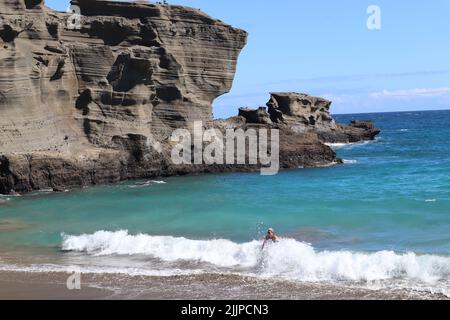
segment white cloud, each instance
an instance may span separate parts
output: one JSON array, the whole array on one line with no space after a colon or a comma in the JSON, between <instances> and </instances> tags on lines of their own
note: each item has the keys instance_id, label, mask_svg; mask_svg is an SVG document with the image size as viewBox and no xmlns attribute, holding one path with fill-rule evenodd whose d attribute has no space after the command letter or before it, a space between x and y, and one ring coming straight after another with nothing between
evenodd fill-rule
<instances>
[{"instance_id":1,"label":"white cloud","mask_svg":"<svg viewBox=\"0 0 450 320\"><path fill-rule=\"evenodd\" d=\"M450 87L442 87L440 88L419 88L399 90L390 91L388 90L384 90L380 92L373 92L369 94L370 98L378 99L385 98L394 98L407 99L421 97L437 97L444 96L450 93Z\"/></svg>"},{"instance_id":2,"label":"white cloud","mask_svg":"<svg viewBox=\"0 0 450 320\"><path fill-rule=\"evenodd\" d=\"M421 110L427 110L450 109L450 87L440 87L436 88L417 88L397 90L384 90L376 92L348 94L333 94L331 93L320 95L332 101L333 101L332 110L333 113L354 113L373 112L396 111Z\"/></svg>"}]
</instances>

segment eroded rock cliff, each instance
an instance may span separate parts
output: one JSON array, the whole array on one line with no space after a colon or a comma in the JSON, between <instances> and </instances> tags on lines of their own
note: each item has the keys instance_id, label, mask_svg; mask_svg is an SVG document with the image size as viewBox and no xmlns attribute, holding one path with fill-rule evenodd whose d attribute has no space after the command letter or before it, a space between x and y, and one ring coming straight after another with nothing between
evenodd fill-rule
<instances>
[{"instance_id":1,"label":"eroded rock cliff","mask_svg":"<svg viewBox=\"0 0 450 320\"><path fill-rule=\"evenodd\" d=\"M1 0L0 8L0 192L5 193L11 190L25 191L47 187L82 185L155 175L168 171L168 154L164 147L169 134L173 129L189 126L195 120L202 120L206 125L212 121L211 101L230 90L235 73L237 58L246 41L246 32L232 27L210 17L196 9L168 5L85 0L71 1L80 7L82 15L78 29L69 28L71 14L55 12L38 0Z\"/></svg>"}]
</instances>

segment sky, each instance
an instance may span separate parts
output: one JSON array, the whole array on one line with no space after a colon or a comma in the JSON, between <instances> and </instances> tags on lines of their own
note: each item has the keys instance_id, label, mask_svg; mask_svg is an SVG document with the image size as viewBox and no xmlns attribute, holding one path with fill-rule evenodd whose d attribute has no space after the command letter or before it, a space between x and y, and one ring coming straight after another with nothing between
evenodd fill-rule
<instances>
[{"instance_id":1,"label":"sky","mask_svg":"<svg viewBox=\"0 0 450 320\"><path fill-rule=\"evenodd\" d=\"M450 0L423 1L419 0L314 0L279 0L270 2L266 0L168 0L170 4L186 5L197 8L218 19L249 32L248 43L241 53L233 86L230 92L218 98L214 103L214 115L219 118L236 115L239 107L263 107L268 100L270 92L293 91L319 96L332 100L332 114L450 109ZM370 30L366 22L373 16L366 11L370 5L376 5L380 10L381 29ZM59 0L45 0L47 6L60 10L66 10L69 1Z\"/></svg>"}]
</instances>

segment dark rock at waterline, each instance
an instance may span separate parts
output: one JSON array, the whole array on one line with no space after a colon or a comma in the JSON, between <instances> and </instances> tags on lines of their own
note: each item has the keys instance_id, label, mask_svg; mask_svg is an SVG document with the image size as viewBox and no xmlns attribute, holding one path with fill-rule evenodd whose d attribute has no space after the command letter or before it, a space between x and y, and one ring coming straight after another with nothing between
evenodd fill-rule
<instances>
[{"instance_id":1,"label":"dark rock at waterline","mask_svg":"<svg viewBox=\"0 0 450 320\"><path fill-rule=\"evenodd\" d=\"M374 122L367 120L363 121L353 121L348 125L344 125L338 124L337 129L328 131L322 131L318 132L320 139L328 143L353 143L363 141L369 141L373 140L380 134L381 130L375 127Z\"/></svg>"},{"instance_id":2,"label":"dark rock at waterline","mask_svg":"<svg viewBox=\"0 0 450 320\"><path fill-rule=\"evenodd\" d=\"M369 120L359 121L353 120L349 126L344 126L343 130L349 135L349 142L357 142L363 140L373 140L381 133L380 129L376 128L373 122Z\"/></svg>"}]
</instances>

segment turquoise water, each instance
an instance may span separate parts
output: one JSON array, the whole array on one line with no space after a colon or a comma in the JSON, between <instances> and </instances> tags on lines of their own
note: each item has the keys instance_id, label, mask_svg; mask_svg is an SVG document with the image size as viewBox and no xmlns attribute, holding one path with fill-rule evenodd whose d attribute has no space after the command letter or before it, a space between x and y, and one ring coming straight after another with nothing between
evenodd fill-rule
<instances>
[{"instance_id":1,"label":"turquoise water","mask_svg":"<svg viewBox=\"0 0 450 320\"><path fill-rule=\"evenodd\" d=\"M268 227L274 227L280 235L295 242L285 245L293 250L286 257L311 247L316 252L363 254L368 260L361 265L357 256L351 256L350 267L363 274L355 280L371 278L364 269L365 265L378 261L389 264L390 270L377 270L381 280L388 276L425 279L411 275L407 262L400 259L403 253L412 253L419 269L445 283L444 288L449 289L447 282L450 278L450 111L394 113L336 116L338 122L347 122L353 119L372 119L383 132L375 142L359 144L333 146L347 164L325 168L290 170L271 177L254 174L229 174L166 178L163 183L136 181L117 185L93 187L62 194L41 193L19 197L0 197L0 221L9 221L11 229L0 232L0 246L4 248L41 248L65 258L77 252L77 261L90 260L93 256L124 255L149 257L145 267L150 269L161 261L169 263L163 268L181 268L177 261L203 262L216 268L230 265L211 257L223 254L226 261L239 260L233 267L256 267L240 260L253 259L248 250L252 251L260 244L252 241L261 238ZM332 278L354 279L346 274L337 272L343 257L328 257L324 261L332 260L333 266L326 270ZM298 265L289 260L293 269L307 271L310 265ZM320 263L322 257L311 255L311 263ZM159 252L135 248L147 247L162 248ZM286 270L271 271L275 276L286 275ZM393 255L386 258L375 256L388 251ZM428 261L418 261L424 254L429 256ZM314 270L313 275L323 274L323 270ZM101 230L110 232L102 235L94 233ZM222 243L214 243L212 239L224 239ZM89 239L81 238L82 234L90 235Z\"/></svg>"}]
</instances>

